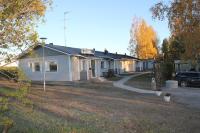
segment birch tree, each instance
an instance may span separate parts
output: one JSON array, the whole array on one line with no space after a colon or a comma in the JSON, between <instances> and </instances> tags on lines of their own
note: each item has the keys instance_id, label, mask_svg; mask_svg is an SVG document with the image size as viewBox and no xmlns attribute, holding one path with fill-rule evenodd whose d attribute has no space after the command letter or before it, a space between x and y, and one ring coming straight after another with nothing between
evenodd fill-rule
<instances>
[{"instance_id":1,"label":"birch tree","mask_svg":"<svg viewBox=\"0 0 200 133\"><path fill-rule=\"evenodd\" d=\"M50 4L50 1L44 0L0 0L0 54L1 56L12 57L15 52L16 54L16 51L21 51L33 45L37 44L37 40L38 36L37 31L36 33L34 29L36 25L36 22L45 14L46 6Z\"/></svg>"},{"instance_id":2,"label":"birch tree","mask_svg":"<svg viewBox=\"0 0 200 133\"><path fill-rule=\"evenodd\" d=\"M199 58L200 48L200 37L199 39L200 33L200 1L198 0L171 0L168 2L159 2L152 7L151 9L152 13L154 19L163 20L166 18L168 20L169 26L171 32L171 36L174 38L180 38L181 42L181 45L184 49L184 53L182 53L182 58L192 60L195 64Z\"/></svg>"},{"instance_id":3,"label":"birch tree","mask_svg":"<svg viewBox=\"0 0 200 133\"><path fill-rule=\"evenodd\" d=\"M146 23L144 19L142 19L134 18L130 33L130 38L131 36L129 48L133 48L128 50L130 51L131 50L135 52L138 58L143 59L151 59L157 56L158 52L157 44L158 42L157 35L152 26L150 26Z\"/></svg>"},{"instance_id":4,"label":"birch tree","mask_svg":"<svg viewBox=\"0 0 200 133\"><path fill-rule=\"evenodd\" d=\"M9 58L16 56L16 53L35 45L37 45L37 41L38 37L37 33L34 29L36 25L36 23L40 18L44 16L46 9L46 7L52 2L45 0L0 0L0 56L3 56ZM9 112L9 108L15 106L18 102L26 104L27 102L28 104L28 99L26 99L26 97L28 90L29 84L26 82L22 82L27 79L24 78L23 72L19 72L19 79L17 83L18 83L19 88L17 88L16 92L11 95L5 94L0 94L0 126L4 125L3 132L3 133L7 133L10 128L11 128L13 124L13 120L12 119L8 117ZM19 101L15 103L12 99L14 99L13 98Z\"/></svg>"}]
</instances>

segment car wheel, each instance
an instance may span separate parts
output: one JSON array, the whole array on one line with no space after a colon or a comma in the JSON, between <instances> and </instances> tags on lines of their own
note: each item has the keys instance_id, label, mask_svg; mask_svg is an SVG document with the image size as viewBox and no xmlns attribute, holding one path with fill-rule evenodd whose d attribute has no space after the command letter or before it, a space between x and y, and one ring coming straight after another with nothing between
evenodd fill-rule
<instances>
[{"instance_id":1,"label":"car wheel","mask_svg":"<svg viewBox=\"0 0 200 133\"><path fill-rule=\"evenodd\" d=\"M180 86L183 87L187 87L187 82L185 81L181 81Z\"/></svg>"}]
</instances>

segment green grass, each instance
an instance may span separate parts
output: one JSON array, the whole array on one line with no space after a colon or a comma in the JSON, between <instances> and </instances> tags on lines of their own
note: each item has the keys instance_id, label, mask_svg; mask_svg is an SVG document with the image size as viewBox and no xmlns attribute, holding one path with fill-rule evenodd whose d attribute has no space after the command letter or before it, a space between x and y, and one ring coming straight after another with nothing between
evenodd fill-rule
<instances>
[{"instance_id":1,"label":"green grass","mask_svg":"<svg viewBox=\"0 0 200 133\"><path fill-rule=\"evenodd\" d=\"M151 86L152 74L150 73L146 74L145 74L135 77L132 78L124 84L131 86L138 88L150 90L152 90Z\"/></svg>"},{"instance_id":2,"label":"green grass","mask_svg":"<svg viewBox=\"0 0 200 133\"><path fill-rule=\"evenodd\" d=\"M112 77L106 78L107 80L112 81L117 81L123 78L121 77L117 77L116 76Z\"/></svg>"},{"instance_id":3,"label":"green grass","mask_svg":"<svg viewBox=\"0 0 200 133\"><path fill-rule=\"evenodd\" d=\"M14 96L16 92L14 89L2 88L0 88L0 95L10 96Z\"/></svg>"}]
</instances>

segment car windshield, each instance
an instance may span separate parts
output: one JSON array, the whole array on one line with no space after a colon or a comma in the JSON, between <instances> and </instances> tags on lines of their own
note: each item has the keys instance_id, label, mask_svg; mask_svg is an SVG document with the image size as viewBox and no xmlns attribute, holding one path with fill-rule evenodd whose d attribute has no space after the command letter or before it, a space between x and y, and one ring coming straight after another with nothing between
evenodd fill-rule
<instances>
[{"instance_id":1,"label":"car windshield","mask_svg":"<svg viewBox=\"0 0 200 133\"><path fill-rule=\"evenodd\" d=\"M176 75L181 76L194 77L200 77L199 73L180 73Z\"/></svg>"}]
</instances>

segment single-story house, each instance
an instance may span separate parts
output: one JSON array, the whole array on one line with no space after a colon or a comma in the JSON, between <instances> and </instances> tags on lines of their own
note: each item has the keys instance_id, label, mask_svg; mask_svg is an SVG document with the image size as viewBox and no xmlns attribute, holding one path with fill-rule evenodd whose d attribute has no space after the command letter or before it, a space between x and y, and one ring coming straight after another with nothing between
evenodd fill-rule
<instances>
[{"instance_id":1,"label":"single-story house","mask_svg":"<svg viewBox=\"0 0 200 133\"><path fill-rule=\"evenodd\" d=\"M120 74L126 72L132 72L136 71L136 63L139 59L131 56L114 53L109 53L106 49L104 52L98 51L94 49L84 49L68 47L56 45L52 43L44 45L44 47L40 45L36 46L33 50L32 54L28 53L20 55L19 62L19 67L24 71L26 75L30 80L37 81L42 81L44 77L44 72L45 74L46 81L70 81L83 80L87 80L98 77L103 76L111 70L116 74Z\"/></svg>"}]
</instances>

